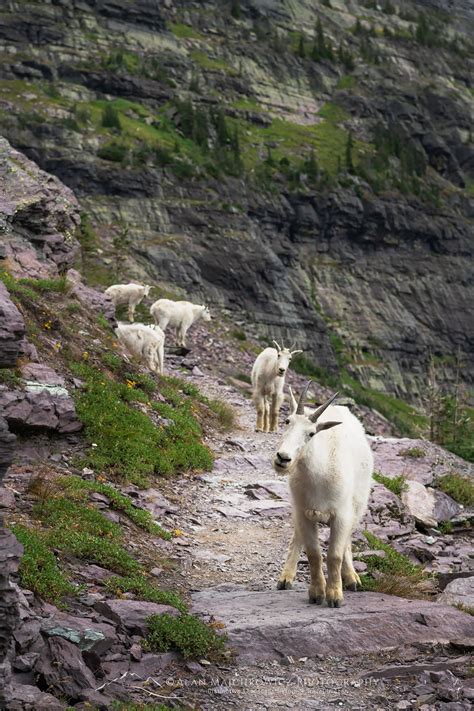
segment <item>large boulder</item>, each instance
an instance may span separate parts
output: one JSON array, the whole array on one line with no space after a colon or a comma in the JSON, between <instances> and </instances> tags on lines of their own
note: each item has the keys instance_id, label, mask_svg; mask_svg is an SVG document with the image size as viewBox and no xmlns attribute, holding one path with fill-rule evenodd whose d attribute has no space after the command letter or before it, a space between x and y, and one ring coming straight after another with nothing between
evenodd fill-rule
<instances>
[{"instance_id":1,"label":"large boulder","mask_svg":"<svg viewBox=\"0 0 474 711\"><path fill-rule=\"evenodd\" d=\"M448 496L442 492L425 486L419 482L411 480L407 482L405 491L402 492L402 500L409 512L420 526L426 529L437 526L439 522L448 521L455 516L462 510L461 506Z\"/></svg>"},{"instance_id":2,"label":"large boulder","mask_svg":"<svg viewBox=\"0 0 474 711\"><path fill-rule=\"evenodd\" d=\"M213 616L220 622L224 623L230 646L237 651L239 662L252 663L259 660L275 660L290 655L297 657L310 656L317 654L343 656L367 652L376 652L411 643L444 641L474 634L474 619L450 606L419 600L409 600L384 594L368 593L347 593L342 607L337 610L324 606L318 607L308 604L306 589L255 592L240 589L226 592L216 588L194 593L192 611L205 616Z\"/></svg>"},{"instance_id":3,"label":"large boulder","mask_svg":"<svg viewBox=\"0 0 474 711\"><path fill-rule=\"evenodd\" d=\"M2 180L0 196L0 230L4 252L9 270L14 276L38 278L57 276L60 270L72 265L78 253L79 244L74 235L80 223L80 214L79 205L72 191L64 185L56 178L41 170L38 166L12 147L5 138L0 136L0 172Z\"/></svg>"},{"instance_id":4,"label":"large boulder","mask_svg":"<svg viewBox=\"0 0 474 711\"><path fill-rule=\"evenodd\" d=\"M49 618L42 623L41 630L48 637L60 637L69 641L78 646L81 651L92 651L100 655L106 652L117 640L115 629L111 624L94 622L90 619L67 614L58 610Z\"/></svg>"},{"instance_id":5,"label":"large boulder","mask_svg":"<svg viewBox=\"0 0 474 711\"><path fill-rule=\"evenodd\" d=\"M453 605L456 604L461 604L474 609L474 575L469 577L460 577L448 583L442 593L438 597L438 601L444 603Z\"/></svg>"},{"instance_id":6,"label":"large boulder","mask_svg":"<svg viewBox=\"0 0 474 711\"><path fill-rule=\"evenodd\" d=\"M51 386L40 383L29 383L25 390L9 390L0 386L0 407L9 425L14 429L31 429L47 431L54 431L60 433L70 433L79 431L82 427L81 422L77 419L74 402L66 389L60 386Z\"/></svg>"},{"instance_id":7,"label":"large boulder","mask_svg":"<svg viewBox=\"0 0 474 711\"><path fill-rule=\"evenodd\" d=\"M148 630L147 618L153 615L161 615L166 613L175 616L179 614L177 610L171 606L143 601L122 599L111 599L106 601L100 601L95 604L95 609L107 618L111 620L118 625L121 629L133 634L145 636Z\"/></svg>"},{"instance_id":8,"label":"large boulder","mask_svg":"<svg viewBox=\"0 0 474 711\"><path fill-rule=\"evenodd\" d=\"M36 665L35 672L38 676L42 687L45 687L57 694L72 700L78 699L81 691L87 689L95 688L96 684L95 677L85 663L81 651L78 646L67 640L60 637L53 637L48 640L45 652L40 658Z\"/></svg>"}]
</instances>

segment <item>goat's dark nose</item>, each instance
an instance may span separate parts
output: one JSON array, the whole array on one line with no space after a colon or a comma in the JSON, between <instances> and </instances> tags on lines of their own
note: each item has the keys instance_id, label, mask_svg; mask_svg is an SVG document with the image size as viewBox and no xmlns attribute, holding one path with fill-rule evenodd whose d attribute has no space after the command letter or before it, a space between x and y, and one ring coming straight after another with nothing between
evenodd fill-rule
<instances>
[{"instance_id":1,"label":"goat's dark nose","mask_svg":"<svg viewBox=\"0 0 474 711\"><path fill-rule=\"evenodd\" d=\"M279 372L280 374L284 374L285 373L285 369L283 368L279 368Z\"/></svg>"},{"instance_id":2,"label":"goat's dark nose","mask_svg":"<svg viewBox=\"0 0 474 711\"><path fill-rule=\"evenodd\" d=\"M287 463L291 461L291 457L289 457L284 453L277 452L277 455L276 455L279 462L283 463Z\"/></svg>"}]
</instances>

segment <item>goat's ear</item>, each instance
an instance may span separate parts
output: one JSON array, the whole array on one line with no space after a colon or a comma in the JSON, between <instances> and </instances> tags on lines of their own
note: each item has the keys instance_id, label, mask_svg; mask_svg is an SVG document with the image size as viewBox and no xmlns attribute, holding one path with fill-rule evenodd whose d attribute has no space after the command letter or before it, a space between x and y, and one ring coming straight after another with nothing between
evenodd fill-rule
<instances>
[{"instance_id":1,"label":"goat's ear","mask_svg":"<svg viewBox=\"0 0 474 711\"><path fill-rule=\"evenodd\" d=\"M290 408L290 416L294 415L297 409L297 402L294 396L291 386L288 387L289 392Z\"/></svg>"},{"instance_id":2,"label":"goat's ear","mask_svg":"<svg viewBox=\"0 0 474 711\"><path fill-rule=\"evenodd\" d=\"M300 353L303 353L303 350L295 350L290 352L292 356Z\"/></svg>"},{"instance_id":3,"label":"goat's ear","mask_svg":"<svg viewBox=\"0 0 474 711\"><path fill-rule=\"evenodd\" d=\"M324 421L319 423L318 423L316 427L316 433L320 432L321 431L329 429L342 423L338 421Z\"/></svg>"}]
</instances>

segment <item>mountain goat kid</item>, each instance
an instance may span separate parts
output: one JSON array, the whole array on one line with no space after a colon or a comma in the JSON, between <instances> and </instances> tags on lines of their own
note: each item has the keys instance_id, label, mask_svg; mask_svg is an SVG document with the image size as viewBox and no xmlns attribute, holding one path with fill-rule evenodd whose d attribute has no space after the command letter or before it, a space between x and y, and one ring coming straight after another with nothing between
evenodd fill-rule
<instances>
[{"instance_id":1,"label":"mountain goat kid","mask_svg":"<svg viewBox=\"0 0 474 711\"><path fill-rule=\"evenodd\" d=\"M284 398L283 391L286 372L293 355L303 352L299 350L293 351L287 348L281 348L277 342L273 341L277 348L269 347L264 349L257 357L252 368L251 379L253 390L253 401L257 410L256 430L266 432L276 432L278 428L278 416Z\"/></svg>"},{"instance_id":2,"label":"mountain goat kid","mask_svg":"<svg viewBox=\"0 0 474 711\"><path fill-rule=\"evenodd\" d=\"M169 326L176 328L178 345L185 348L186 346L186 335L191 325L200 319L204 321L209 322L211 318L208 307L204 305L197 305L187 301L174 301L167 299L159 299L150 307L150 312L155 322L164 331Z\"/></svg>"},{"instance_id":3,"label":"mountain goat kid","mask_svg":"<svg viewBox=\"0 0 474 711\"><path fill-rule=\"evenodd\" d=\"M145 296L148 296L149 292L152 287L148 285L141 285L133 283L126 284L112 285L105 290L105 294L110 295L115 307L126 303L128 311L128 317L130 322L134 323L134 318L136 306L142 301Z\"/></svg>"},{"instance_id":4,"label":"mountain goat kid","mask_svg":"<svg viewBox=\"0 0 474 711\"><path fill-rule=\"evenodd\" d=\"M304 401L309 382L300 397L298 405L292 396L292 411L286 421L288 425L273 462L276 473L288 473L293 506L294 530L283 569L278 584L278 589L289 589L295 577L298 560L303 546L307 553L310 569L309 603L321 604L325 596L328 607L339 607L343 599L342 579L348 589L356 590L361 581L353 566L351 538L354 529L366 511L370 491L373 468L373 456L361 423L345 406L331 406L337 394L315 410L309 417L304 415ZM327 559L328 580L326 584L322 568L322 557L318 539L318 523L330 524L330 534Z\"/></svg>"},{"instance_id":5,"label":"mountain goat kid","mask_svg":"<svg viewBox=\"0 0 474 711\"><path fill-rule=\"evenodd\" d=\"M164 348L165 334L157 325L149 326L140 323L132 324L119 323L118 327L115 330L117 336L121 343L133 354L145 362L148 368L158 374L163 374L164 370Z\"/></svg>"}]
</instances>

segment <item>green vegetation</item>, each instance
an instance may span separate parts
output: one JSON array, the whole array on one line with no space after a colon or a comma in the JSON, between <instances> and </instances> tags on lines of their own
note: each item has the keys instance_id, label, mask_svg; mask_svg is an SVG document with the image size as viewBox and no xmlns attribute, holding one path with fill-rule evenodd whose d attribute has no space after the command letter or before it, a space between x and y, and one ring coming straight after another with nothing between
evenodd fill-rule
<instances>
[{"instance_id":1,"label":"green vegetation","mask_svg":"<svg viewBox=\"0 0 474 711\"><path fill-rule=\"evenodd\" d=\"M373 476L374 480L383 485L393 493L399 497L407 488L406 479L403 475L401 475L391 478L384 475L378 472L374 472Z\"/></svg>"},{"instance_id":2,"label":"green vegetation","mask_svg":"<svg viewBox=\"0 0 474 711\"><path fill-rule=\"evenodd\" d=\"M154 615L148 618L149 631L144 644L146 650L157 652L163 652L172 650L180 652L184 658L203 658L218 659L224 656L226 637L217 634L212 628L197 618L183 612L177 618L167 614L161 615Z\"/></svg>"},{"instance_id":3,"label":"green vegetation","mask_svg":"<svg viewBox=\"0 0 474 711\"><path fill-rule=\"evenodd\" d=\"M181 612L186 612L187 606L177 592L162 590L148 580L143 573L138 573L127 577L120 577L114 576L107 580L106 585L107 589L115 595L122 596L126 593L133 593L138 599L173 606Z\"/></svg>"},{"instance_id":4,"label":"green vegetation","mask_svg":"<svg viewBox=\"0 0 474 711\"><path fill-rule=\"evenodd\" d=\"M112 702L112 711L174 711L178 711L178 707L173 704L173 710L170 707L163 704L147 703L123 702Z\"/></svg>"},{"instance_id":5,"label":"green vegetation","mask_svg":"<svg viewBox=\"0 0 474 711\"><path fill-rule=\"evenodd\" d=\"M115 142L111 142L103 145L98 149L97 154L98 157L111 162L117 162L122 163L125 159L127 155L127 147L123 144Z\"/></svg>"},{"instance_id":6,"label":"green vegetation","mask_svg":"<svg viewBox=\"0 0 474 711\"><path fill-rule=\"evenodd\" d=\"M177 37L181 39L202 39L202 35L192 27L188 25L181 23L175 23L169 25L170 31Z\"/></svg>"},{"instance_id":7,"label":"green vegetation","mask_svg":"<svg viewBox=\"0 0 474 711\"><path fill-rule=\"evenodd\" d=\"M211 57L203 51L196 49L191 52L191 57L194 63L201 67L202 69L210 71L222 71L233 76L237 75L237 71L234 69L223 59L215 57Z\"/></svg>"},{"instance_id":8,"label":"green vegetation","mask_svg":"<svg viewBox=\"0 0 474 711\"><path fill-rule=\"evenodd\" d=\"M21 586L32 591L43 599L56 605L60 604L62 598L67 595L75 594L76 589L67 579L58 566L55 556L45 541L41 532L18 524L11 527L12 531L24 548L24 552L20 562L19 571Z\"/></svg>"},{"instance_id":9,"label":"green vegetation","mask_svg":"<svg viewBox=\"0 0 474 711\"><path fill-rule=\"evenodd\" d=\"M120 492L110 484L91 480L85 480L78 476L70 475L70 476L59 478L58 483L70 499L72 497L75 501L86 502L89 494L93 492L101 494L108 498L112 509L123 512L132 521L139 527L148 532L169 540L171 535L154 522L153 518L149 512L134 505L133 500L128 496Z\"/></svg>"},{"instance_id":10,"label":"green vegetation","mask_svg":"<svg viewBox=\"0 0 474 711\"><path fill-rule=\"evenodd\" d=\"M122 532L120 526L106 518L99 510L59 496L45 500L41 500L34 506L33 515L49 528L43 535L43 539L47 544L75 557L95 563L120 574L128 575L138 572L139 564L125 549L122 544Z\"/></svg>"},{"instance_id":11,"label":"green vegetation","mask_svg":"<svg viewBox=\"0 0 474 711\"><path fill-rule=\"evenodd\" d=\"M461 602L457 602L454 606L461 611L469 615L474 616L474 606L468 606Z\"/></svg>"},{"instance_id":12,"label":"green vegetation","mask_svg":"<svg viewBox=\"0 0 474 711\"><path fill-rule=\"evenodd\" d=\"M411 447L413 448L408 448L400 451L398 455L402 457L417 458L422 458L426 456L426 451L419 447Z\"/></svg>"},{"instance_id":13,"label":"green vegetation","mask_svg":"<svg viewBox=\"0 0 474 711\"><path fill-rule=\"evenodd\" d=\"M150 474L169 476L180 471L211 469L213 460L212 453L200 442L201 428L193 413L193 401L179 394L178 389L171 379L163 378L161 391L164 396L172 401L172 405L149 400L149 393L145 392L137 381L117 382L90 365L84 364L71 364L72 371L86 382L85 390L75 391L75 397L77 412L85 427L85 434L89 442L95 444L87 453L84 464L100 471L105 471L141 486L147 486ZM133 402L140 402L151 409L148 415L133 406ZM151 419L152 411L166 420L156 426Z\"/></svg>"},{"instance_id":14,"label":"green vegetation","mask_svg":"<svg viewBox=\"0 0 474 711\"><path fill-rule=\"evenodd\" d=\"M354 76L350 75L342 76L337 83L336 88L339 90L350 90L354 88L357 84L357 80Z\"/></svg>"},{"instance_id":15,"label":"green vegetation","mask_svg":"<svg viewBox=\"0 0 474 711\"><path fill-rule=\"evenodd\" d=\"M121 130L121 123L119 114L115 106L111 103L107 103L104 108L102 112L101 125L105 128L109 128L116 129L119 133Z\"/></svg>"},{"instance_id":16,"label":"green vegetation","mask_svg":"<svg viewBox=\"0 0 474 711\"><path fill-rule=\"evenodd\" d=\"M456 474L448 474L437 479L436 484L437 488L438 488L459 503L465 506L474 506L474 483L469 479Z\"/></svg>"},{"instance_id":17,"label":"green vegetation","mask_svg":"<svg viewBox=\"0 0 474 711\"><path fill-rule=\"evenodd\" d=\"M5 271L0 272L0 277L10 293L20 298L25 298L30 301L36 301L39 294L47 292L65 293L67 289L67 282L64 276L56 279L37 279L23 278L17 279Z\"/></svg>"},{"instance_id":18,"label":"green vegetation","mask_svg":"<svg viewBox=\"0 0 474 711\"><path fill-rule=\"evenodd\" d=\"M21 386L22 382L21 373L15 369L11 368L2 368L0 371L0 382L11 388L17 388Z\"/></svg>"},{"instance_id":19,"label":"green vegetation","mask_svg":"<svg viewBox=\"0 0 474 711\"><path fill-rule=\"evenodd\" d=\"M310 378L314 379L318 382L327 386L337 388L339 382L337 376L320 367L315 365L312 361L303 354L299 354L292 359L291 366L294 371L300 374L308 376Z\"/></svg>"},{"instance_id":20,"label":"green vegetation","mask_svg":"<svg viewBox=\"0 0 474 711\"><path fill-rule=\"evenodd\" d=\"M364 534L371 549L384 551L386 555L382 558L375 556L364 557L364 561L367 565L368 575L362 575L363 589L378 592L395 595L400 597L417 598L426 596L429 580L421 566L414 564L407 558L393 549L390 545L369 532L365 530ZM378 573L376 578L371 577L370 573Z\"/></svg>"}]
</instances>

